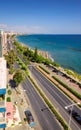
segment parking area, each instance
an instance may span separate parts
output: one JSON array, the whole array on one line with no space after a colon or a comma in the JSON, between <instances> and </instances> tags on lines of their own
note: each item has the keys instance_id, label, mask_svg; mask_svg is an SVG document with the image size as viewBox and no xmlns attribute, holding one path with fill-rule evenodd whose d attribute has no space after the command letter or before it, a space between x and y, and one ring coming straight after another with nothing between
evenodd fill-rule
<instances>
[{"instance_id":1,"label":"parking area","mask_svg":"<svg viewBox=\"0 0 81 130\"><path fill-rule=\"evenodd\" d=\"M81 85L76 81L68 76L68 75L61 71L56 69L55 67L48 65L42 65L47 68L47 70L51 71L50 72L50 75L53 76L54 75L66 84L71 88L73 89L80 94L81 94Z\"/></svg>"}]
</instances>

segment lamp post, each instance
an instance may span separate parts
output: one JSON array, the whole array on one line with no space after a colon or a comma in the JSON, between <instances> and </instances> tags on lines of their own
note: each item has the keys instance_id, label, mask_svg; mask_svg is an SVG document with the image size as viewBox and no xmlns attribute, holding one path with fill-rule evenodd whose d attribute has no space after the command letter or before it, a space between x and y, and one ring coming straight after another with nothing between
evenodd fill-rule
<instances>
[{"instance_id":1,"label":"lamp post","mask_svg":"<svg viewBox=\"0 0 81 130\"><path fill-rule=\"evenodd\" d=\"M74 103L70 105L65 106L65 109L69 109L67 108L71 107L71 111L69 120L68 129L69 130L70 128L71 120L73 108L75 105L79 105L81 103L77 102L79 103Z\"/></svg>"}]
</instances>

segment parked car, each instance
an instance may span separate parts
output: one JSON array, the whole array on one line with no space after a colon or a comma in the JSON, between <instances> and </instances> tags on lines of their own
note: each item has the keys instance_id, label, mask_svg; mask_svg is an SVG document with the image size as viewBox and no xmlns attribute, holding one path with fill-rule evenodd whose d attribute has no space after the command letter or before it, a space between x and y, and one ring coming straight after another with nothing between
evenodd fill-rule
<instances>
[{"instance_id":1,"label":"parked car","mask_svg":"<svg viewBox=\"0 0 81 130\"><path fill-rule=\"evenodd\" d=\"M75 117L76 121L81 125L81 116L79 115Z\"/></svg>"},{"instance_id":2,"label":"parked car","mask_svg":"<svg viewBox=\"0 0 81 130\"><path fill-rule=\"evenodd\" d=\"M34 120L34 119L30 111L31 110L26 110L25 113L27 119L29 124L30 124L35 121Z\"/></svg>"},{"instance_id":3,"label":"parked car","mask_svg":"<svg viewBox=\"0 0 81 130\"><path fill-rule=\"evenodd\" d=\"M74 110L72 110L72 116L74 117L78 116L78 113ZM71 110L69 110L69 113L71 113Z\"/></svg>"},{"instance_id":4,"label":"parked car","mask_svg":"<svg viewBox=\"0 0 81 130\"><path fill-rule=\"evenodd\" d=\"M81 126L81 116L74 110L72 110L72 116ZM71 110L67 111L70 113L68 114L71 114Z\"/></svg>"}]
</instances>

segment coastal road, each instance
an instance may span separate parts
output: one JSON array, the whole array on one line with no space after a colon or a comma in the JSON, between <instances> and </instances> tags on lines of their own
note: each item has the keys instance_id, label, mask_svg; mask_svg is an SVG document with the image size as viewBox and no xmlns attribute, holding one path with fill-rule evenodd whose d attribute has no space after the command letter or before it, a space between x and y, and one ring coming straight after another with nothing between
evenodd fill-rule
<instances>
[{"instance_id":1,"label":"coastal road","mask_svg":"<svg viewBox=\"0 0 81 130\"><path fill-rule=\"evenodd\" d=\"M60 125L54 116L47 107L46 105L37 92L34 88L29 79L27 77L26 79L22 84L23 89L27 90L25 92L26 95L27 93L27 97L28 97L31 104L32 108L34 111L37 117L39 123L42 129L43 130L62 130L62 126L61 128ZM42 108L43 110L44 111L41 110Z\"/></svg>"},{"instance_id":2,"label":"coastal road","mask_svg":"<svg viewBox=\"0 0 81 130\"><path fill-rule=\"evenodd\" d=\"M65 106L72 104L74 103L67 97L53 84L42 74L33 66L29 66L29 68L31 72L32 75L37 83L42 89L45 93L48 98L49 98L52 103L60 113L64 119L65 119L67 123L69 122L69 118L70 118L68 113L66 109L65 110ZM81 130L81 125L79 124L72 118L70 126L71 126L72 130ZM78 107L74 106L74 110L76 110L81 116L81 111Z\"/></svg>"}]
</instances>

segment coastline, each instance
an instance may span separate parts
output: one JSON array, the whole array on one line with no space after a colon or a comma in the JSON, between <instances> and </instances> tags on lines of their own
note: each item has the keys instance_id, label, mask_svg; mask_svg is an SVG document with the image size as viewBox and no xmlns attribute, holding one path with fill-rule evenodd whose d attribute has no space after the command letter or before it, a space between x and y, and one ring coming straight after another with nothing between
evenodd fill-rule
<instances>
[{"instance_id":1,"label":"coastline","mask_svg":"<svg viewBox=\"0 0 81 130\"><path fill-rule=\"evenodd\" d=\"M60 70L68 75L68 73L64 70L67 69L67 71L72 71L72 74L73 72L75 76L71 75L68 76L72 76L70 77L76 80L76 81L79 80L77 81L81 83L81 79L80 81L81 77L80 79L78 79L79 75L80 77L81 75L72 70L65 68L64 68L60 66L58 69L59 70ZM45 58L49 59L53 62L55 62L50 53L47 51L38 50L38 54L44 57ZM34 49L33 49L29 46L26 44L19 41L18 41L17 37L15 37L16 41L20 43L21 45L29 48L34 51ZM76 77L76 75L77 75L77 76Z\"/></svg>"},{"instance_id":2,"label":"coastline","mask_svg":"<svg viewBox=\"0 0 81 130\"><path fill-rule=\"evenodd\" d=\"M39 50L38 48L38 54L44 57L45 58L50 59L53 63L54 60L49 52L47 51ZM33 49L32 50L31 47L24 43L18 41L17 37L15 37L15 40L21 44L23 46L30 48L32 51Z\"/></svg>"}]
</instances>

